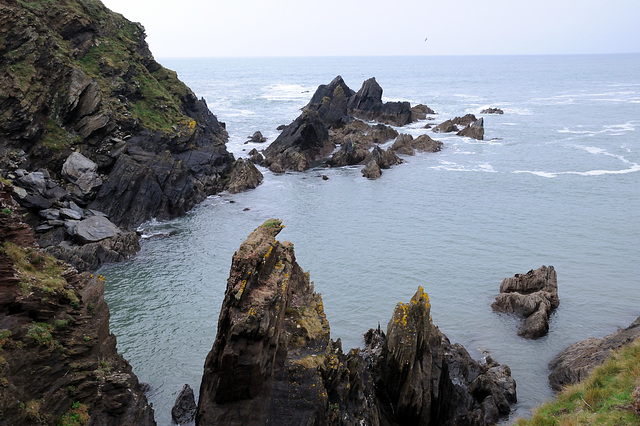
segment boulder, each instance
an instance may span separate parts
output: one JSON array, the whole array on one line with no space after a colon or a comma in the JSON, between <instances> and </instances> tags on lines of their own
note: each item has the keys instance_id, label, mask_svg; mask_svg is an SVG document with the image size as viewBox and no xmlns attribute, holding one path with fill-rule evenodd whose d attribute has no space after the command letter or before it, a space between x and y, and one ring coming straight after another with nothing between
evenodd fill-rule
<instances>
[{"instance_id":1,"label":"boulder","mask_svg":"<svg viewBox=\"0 0 640 426\"><path fill-rule=\"evenodd\" d=\"M559 306L556 272L552 265L548 267L544 265L536 270L531 270L525 274L517 274L511 278L505 278L500 285L500 294L492 305L493 311L500 312L513 313L524 318L524 322L517 333L523 337L533 339L541 337L547 334L549 329L549 318L551 311Z\"/></svg>"},{"instance_id":2,"label":"boulder","mask_svg":"<svg viewBox=\"0 0 640 426\"><path fill-rule=\"evenodd\" d=\"M98 168L97 164L78 152L73 152L65 161L62 168L62 175L67 178L70 182L74 183L82 176L86 174L91 174L96 172Z\"/></svg>"},{"instance_id":3,"label":"boulder","mask_svg":"<svg viewBox=\"0 0 640 426\"><path fill-rule=\"evenodd\" d=\"M360 164L371 155L369 151L355 144L351 139L347 139L341 146L340 150L333 154L331 158L326 163L331 167L337 167Z\"/></svg>"},{"instance_id":4,"label":"boulder","mask_svg":"<svg viewBox=\"0 0 640 426\"><path fill-rule=\"evenodd\" d=\"M257 131L252 134L254 135L249 136L249 140L246 142L245 143L253 142L254 143L261 143L266 142L266 138L264 137L260 131Z\"/></svg>"},{"instance_id":5,"label":"boulder","mask_svg":"<svg viewBox=\"0 0 640 426\"><path fill-rule=\"evenodd\" d=\"M449 119L433 127L433 132L440 133L445 133L456 132L458 131L458 127L454 124L453 120Z\"/></svg>"},{"instance_id":6,"label":"boulder","mask_svg":"<svg viewBox=\"0 0 640 426\"><path fill-rule=\"evenodd\" d=\"M559 391L566 386L578 383L587 377L595 367L601 365L612 352L640 338L640 316L629 327L617 331L602 338L596 338L592 337L571 345L553 358L549 365L551 372L548 377L550 385L555 391Z\"/></svg>"},{"instance_id":7,"label":"boulder","mask_svg":"<svg viewBox=\"0 0 640 426\"><path fill-rule=\"evenodd\" d=\"M229 180L227 184L227 190L231 193L236 193L255 188L263 181L263 175L255 166L252 162L240 158L237 160L232 169Z\"/></svg>"},{"instance_id":8,"label":"boulder","mask_svg":"<svg viewBox=\"0 0 640 426\"><path fill-rule=\"evenodd\" d=\"M185 425L194 421L197 409L193 389L187 384L185 384L178 396L171 411L172 418L175 423L179 425Z\"/></svg>"},{"instance_id":9,"label":"boulder","mask_svg":"<svg viewBox=\"0 0 640 426\"><path fill-rule=\"evenodd\" d=\"M428 114L435 114L437 113L428 106L421 104L411 107L411 121L413 122L426 119Z\"/></svg>"},{"instance_id":10,"label":"boulder","mask_svg":"<svg viewBox=\"0 0 640 426\"><path fill-rule=\"evenodd\" d=\"M469 137L478 140L483 140L484 136L484 123L483 118L479 118L479 119L468 125L463 129L456 134L459 136Z\"/></svg>"},{"instance_id":11,"label":"boulder","mask_svg":"<svg viewBox=\"0 0 640 426\"><path fill-rule=\"evenodd\" d=\"M391 148L386 150L382 150L378 145L371 152L371 157L378 165L382 169L388 169L395 165L401 164L404 161L396 155Z\"/></svg>"},{"instance_id":12,"label":"boulder","mask_svg":"<svg viewBox=\"0 0 640 426\"><path fill-rule=\"evenodd\" d=\"M366 165L361 171L362 175L367 178L370 179L376 179L380 178L382 173L381 169L375 160L370 160Z\"/></svg>"},{"instance_id":13,"label":"boulder","mask_svg":"<svg viewBox=\"0 0 640 426\"><path fill-rule=\"evenodd\" d=\"M484 109L479 113L482 114L504 114L504 111L499 108L496 108L492 107L490 108Z\"/></svg>"},{"instance_id":14,"label":"boulder","mask_svg":"<svg viewBox=\"0 0 640 426\"><path fill-rule=\"evenodd\" d=\"M391 148L396 154L407 155L411 156L414 155L414 148L412 145L413 140L413 136L408 134L400 134L397 138L393 144Z\"/></svg>"},{"instance_id":15,"label":"boulder","mask_svg":"<svg viewBox=\"0 0 640 426\"><path fill-rule=\"evenodd\" d=\"M44 195L47 189L47 180L42 172L32 172L19 177L14 184L24 189L28 192L33 194Z\"/></svg>"},{"instance_id":16,"label":"boulder","mask_svg":"<svg viewBox=\"0 0 640 426\"><path fill-rule=\"evenodd\" d=\"M95 242L121 234L122 232L118 227L106 218L102 216L93 216L78 222L75 228L74 236L80 243L90 243Z\"/></svg>"},{"instance_id":17,"label":"boulder","mask_svg":"<svg viewBox=\"0 0 640 426\"><path fill-rule=\"evenodd\" d=\"M405 134L401 134L396 140L390 149L397 154L414 155L415 151L422 152L437 152L442 149L443 143L435 140L427 135L421 135L415 139L411 135Z\"/></svg>"},{"instance_id":18,"label":"boulder","mask_svg":"<svg viewBox=\"0 0 640 426\"><path fill-rule=\"evenodd\" d=\"M284 130L264 152L265 160L264 164L268 166L274 172L281 170L303 171L309 168L312 163L328 155L333 150L334 145L329 139L329 134L327 128L321 120L317 112L306 111Z\"/></svg>"},{"instance_id":19,"label":"boulder","mask_svg":"<svg viewBox=\"0 0 640 426\"><path fill-rule=\"evenodd\" d=\"M262 155L257 149L253 148L248 154L249 155L248 159L251 163L261 165L264 159Z\"/></svg>"},{"instance_id":20,"label":"boulder","mask_svg":"<svg viewBox=\"0 0 640 426\"><path fill-rule=\"evenodd\" d=\"M494 362L488 356L486 363L475 362L461 345L451 343L431 321L429 297L420 286L410 302L397 304L385 333L379 328L369 330L365 335L365 347L344 353L340 341L332 341L321 297L315 290L308 276L296 262L292 242L278 242L275 238L283 227L278 219L270 219L252 233L234 254L218 324L216 339L205 363L196 416L196 425L227 424L360 424L383 425L407 424L436 425L450 424L489 425L510 412L510 405L516 402L516 388L508 367Z\"/></svg>"}]
</instances>

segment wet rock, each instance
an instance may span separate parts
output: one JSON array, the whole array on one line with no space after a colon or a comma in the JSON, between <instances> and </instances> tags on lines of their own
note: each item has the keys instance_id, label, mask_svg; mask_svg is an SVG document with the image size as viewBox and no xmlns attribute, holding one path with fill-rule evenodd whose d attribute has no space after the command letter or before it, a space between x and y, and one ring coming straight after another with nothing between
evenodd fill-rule
<instances>
[{"instance_id":1,"label":"wet rock","mask_svg":"<svg viewBox=\"0 0 640 426\"><path fill-rule=\"evenodd\" d=\"M102 216L93 216L78 222L73 233L73 234L78 241L82 243L90 243L113 237L122 233L122 231L114 224L106 218Z\"/></svg>"},{"instance_id":2,"label":"wet rock","mask_svg":"<svg viewBox=\"0 0 640 426\"><path fill-rule=\"evenodd\" d=\"M396 155L391 148L384 150L377 146L371 151L371 157L378 165L382 169L388 169L395 165L401 164L404 161Z\"/></svg>"},{"instance_id":3,"label":"wet rock","mask_svg":"<svg viewBox=\"0 0 640 426\"><path fill-rule=\"evenodd\" d=\"M412 113L409 102L392 102L382 103L382 96L383 90L374 78L370 78L364 82L359 91L348 100L348 111L355 117L365 120L374 120L379 122L396 126L403 126L411 122Z\"/></svg>"},{"instance_id":4,"label":"wet rock","mask_svg":"<svg viewBox=\"0 0 640 426\"><path fill-rule=\"evenodd\" d=\"M395 141L391 148L392 151L398 154L410 155L411 156L415 154L415 151L422 152L437 152L442 149L443 143L435 140L427 135L421 135L415 139L411 135L405 134L401 134Z\"/></svg>"},{"instance_id":5,"label":"wet rock","mask_svg":"<svg viewBox=\"0 0 640 426\"><path fill-rule=\"evenodd\" d=\"M266 142L267 139L264 137L260 131L257 131L252 134L254 135L249 136L249 140L245 143L253 142L254 143L261 143Z\"/></svg>"},{"instance_id":6,"label":"wet rock","mask_svg":"<svg viewBox=\"0 0 640 426\"><path fill-rule=\"evenodd\" d=\"M489 425L510 412L510 405L516 401L515 384L508 367L489 360L484 364L474 361L460 344L451 344L431 321L429 298L421 286L409 303L398 303L385 333L379 328L365 333L365 348L344 353L340 341L332 341L320 296L295 260L292 243L275 240L282 227L280 220L270 219L252 233L234 254L213 348L206 359L195 424L278 424L287 425L310 424L413 424L430 425L453 424Z\"/></svg>"},{"instance_id":7,"label":"wet rock","mask_svg":"<svg viewBox=\"0 0 640 426\"><path fill-rule=\"evenodd\" d=\"M525 274L517 274L512 278L505 278L500 285L500 294L492 305L493 311L500 312L514 313L524 318L524 322L518 332L520 336L533 339L546 335L549 329L549 318L551 311L559 306L557 283L557 276L553 266L543 266L535 270L531 270Z\"/></svg>"},{"instance_id":8,"label":"wet rock","mask_svg":"<svg viewBox=\"0 0 640 426\"><path fill-rule=\"evenodd\" d=\"M381 177L382 173L381 169L375 160L370 160L366 165L361 171L363 177L370 179L377 179Z\"/></svg>"},{"instance_id":9,"label":"wet rock","mask_svg":"<svg viewBox=\"0 0 640 426\"><path fill-rule=\"evenodd\" d=\"M348 114L347 106L349 99L356 93L347 86L341 76L337 76L327 85L320 85L305 108L307 110L317 112L320 119L328 128L338 128L348 123L354 119Z\"/></svg>"},{"instance_id":10,"label":"wet rock","mask_svg":"<svg viewBox=\"0 0 640 426\"><path fill-rule=\"evenodd\" d=\"M556 391L560 391L563 387L577 383L583 380L591 373L593 369L602 364L612 352L640 338L640 316L628 327L608 335L601 339L592 337L571 345L556 356L549 364L550 373L549 378L550 385Z\"/></svg>"},{"instance_id":11,"label":"wet rock","mask_svg":"<svg viewBox=\"0 0 640 426\"><path fill-rule=\"evenodd\" d=\"M312 163L325 157L333 150L334 145L329 139L329 134L327 129L316 112L305 112L286 128L264 152L265 159L264 163L274 172L280 172L284 170L303 171L308 169Z\"/></svg>"},{"instance_id":12,"label":"wet rock","mask_svg":"<svg viewBox=\"0 0 640 426\"><path fill-rule=\"evenodd\" d=\"M496 108L492 107L490 108L484 109L479 113L482 114L504 114L504 111L499 108Z\"/></svg>"},{"instance_id":13,"label":"wet rock","mask_svg":"<svg viewBox=\"0 0 640 426\"><path fill-rule=\"evenodd\" d=\"M251 163L261 165L264 160L264 158L260 152L256 149L255 148L248 152L249 157L250 158L248 158Z\"/></svg>"},{"instance_id":14,"label":"wet rock","mask_svg":"<svg viewBox=\"0 0 640 426\"><path fill-rule=\"evenodd\" d=\"M428 114L435 114L437 113L428 106L421 104L411 107L411 121L413 122L426 119Z\"/></svg>"},{"instance_id":15,"label":"wet rock","mask_svg":"<svg viewBox=\"0 0 640 426\"><path fill-rule=\"evenodd\" d=\"M197 408L193 390L188 384L185 384L178 396L171 411L172 418L175 423L180 425L184 425L194 422Z\"/></svg>"},{"instance_id":16,"label":"wet rock","mask_svg":"<svg viewBox=\"0 0 640 426\"><path fill-rule=\"evenodd\" d=\"M231 193L236 193L255 188L263 181L263 175L255 166L252 162L244 160L241 158L236 161L231 172L229 181L227 185L227 190Z\"/></svg>"},{"instance_id":17,"label":"wet rock","mask_svg":"<svg viewBox=\"0 0 640 426\"><path fill-rule=\"evenodd\" d=\"M484 118L479 118L479 119L468 125L463 129L456 134L459 136L469 137L478 140L484 140Z\"/></svg>"},{"instance_id":18,"label":"wet rock","mask_svg":"<svg viewBox=\"0 0 640 426\"><path fill-rule=\"evenodd\" d=\"M347 139L341 146L339 151L333 154L331 158L326 163L331 167L337 167L360 164L366 159L370 157L369 151L356 145L351 139Z\"/></svg>"}]
</instances>

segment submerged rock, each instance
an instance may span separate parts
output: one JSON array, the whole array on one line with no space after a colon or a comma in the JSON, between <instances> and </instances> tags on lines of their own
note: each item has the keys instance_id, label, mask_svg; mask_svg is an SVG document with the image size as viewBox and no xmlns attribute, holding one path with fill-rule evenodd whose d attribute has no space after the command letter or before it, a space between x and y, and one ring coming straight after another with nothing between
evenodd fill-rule
<instances>
[{"instance_id":1,"label":"submerged rock","mask_svg":"<svg viewBox=\"0 0 640 426\"><path fill-rule=\"evenodd\" d=\"M543 266L535 270L531 270L525 274L517 274L511 278L505 278L502 282L500 288L500 294L492 305L493 311L512 313L522 316L525 320L518 332L520 336L533 339L541 337L547 334L549 329L549 318L551 311L559 306L557 283L557 276L553 266Z\"/></svg>"},{"instance_id":2,"label":"submerged rock","mask_svg":"<svg viewBox=\"0 0 640 426\"><path fill-rule=\"evenodd\" d=\"M365 334L366 347L361 351L356 349L343 353L340 341L332 341L321 298L296 261L292 244L274 239L283 227L279 220L270 219L254 231L235 253L219 319L216 340L206 360L196 416L197 425L224 424L271 424L288 425L311 424L361 424L384 425L400 424L447 425L461 424L480 425L492 424L510 411L510 404L516 402L515 384L508 367L490 361L485 364L475 362L461 345L452 345L431 321L429 297L420 286L409 303L398 303L385 332L372 329Z\"/></svg>"},{"instance_id":3,"label":"submerged rock","mask_svg":"<svg viewBox=\"0 0 640 426\"><path fill-rule=\"evenodd\" d=\"M498 108L490 107L491 108L484 109L479 113L481 114L504 114L504 112L502 109Z\"/></svg>"},{"instance_id":4,"label":"submerged rock","mask_svg":"<svg viewBox=\"0 0 640 426\"><path fill-rule=\"evenodd\" d=\"M563 387L580 382L588 376L594 368L602 364L612 352L640 338L640 316L628 327L608 335L601 339L592 337L573 344L564 350L559 354L549 363L550 375L548 376L551 387L556 391L560 391Z\"/></svg>"}]
</instances>

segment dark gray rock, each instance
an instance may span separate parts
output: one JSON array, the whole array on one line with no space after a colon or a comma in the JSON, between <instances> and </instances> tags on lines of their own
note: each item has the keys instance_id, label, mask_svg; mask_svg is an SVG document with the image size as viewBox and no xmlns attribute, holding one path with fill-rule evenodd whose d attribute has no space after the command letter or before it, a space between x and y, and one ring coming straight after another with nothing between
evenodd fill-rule
<instances>
[{"instance_id":1,"label":"dark gray rock","mask_svg":"<svg viewBox=\"0 0 640 426\"><path fill-rule=\"evenodd\" d=\"M51 209L47 209L41 210L39 211L39 215L43 218L47 220L56 220L60 218L60 210L55 208L49 208Z\"/></svg>"},{"instance_id":2,"label":"dark gray rock","mask_svg":"<svg viewBox=\"0 0 640 426\"><path fill-rule=\"evenodd\" d=\"M82 175L96 173L98 165L80 153L74 151L65 161L62 168L62 175L67 178L70 182L75 183Z\"/></svg>"},{"instance_id":3,"label":"dark gray rock","mask_svg":"<svg viewBox=\"0 0 640 426\"><path fill-rule=\"evenodd\" d=\"M382 150L378 145L371 152L371 157L378 165L382 169L388 169L395 165L401 164L404 161L394 153L391 148L386 150Z\"/></svg>"},{"instance_id":4,"label":"dark gray rock","mask_svg":"<svg viewBox=\"0 0 640 426\"><path fill-rule=\"evenodd\" d=\"M337 76L327 85L320 85L305 108L307 110L317 112L320 119L328 128L338 128L350 122L352 119L348 112L348 105L349 99L356 93L347 86L341 76Z\"/></svg>"},{"instance_id":5,"label":"dark gray rock","mask_svg":"<svg viewBox=\"0 0 640 426\"><path fill-rule=\"evenodd\" d=\"M341 146L339 151L333 154L331 158L326 163L331 167L340 167L350 165L355 165L360 164L368 158L370 158L370 154L369 151L356 145L351 139L347 139Z\"/></svg>"},{"instance_id":6,"label":"dark gray rock","mask_svg":"<svg viewBox=\"0 0 640 426\"><path fill-rule=\"evenodd\" d=\"M185 384L178 396L171 411L172 418L174 422L180 425L185 425L194 422L197 409L193 389L187 384Z\"/></svg>"},{"instance_id":7,"label":"dark gray rock","mask_svg":"<svg viewBox=\"0 0 640 426\"><path fill-rule=\"evenodd\" d=\"M272 171L277 172L284 170L303 171L308 169L313 162L321 159L329 154L335 146L329 139L328 130L321 120L317 112L307 111L301 115L280 134L276 139L264 152L265 159L264 164L268 166Z\"/></svg>"},{"instance_id":8,"label":"dark gray rock","mask_svg":"<svg viewBox=\"0 0 640 426\"><path fill-rule=\"evenodd\" d=\"M83 215L75 210L68 208L61 208L59 211L59 217L63 218L64 219L81 220L83 217Z\"/></svg>"},{"instance_id":9,"label":"dark gray rock","mask_svg":"<svg viewBox=\"0 0 640 426\"><path fill-rule=\"evenodd\" d=\"M517 334L523 337L534 339L546 335L549 329L549 318L551 311L559 306L556 272L552 265L548 267L544 265L536 270L531 270L525 274L517 274L511 278L506 278L501 282L500 293L492 305L493 310L499 312L513 313L524 318L524 322Z\"/></svg>"},{"instance_id":10,"label":"dark gray rock","mask_svg":"<svg viewBox=\"0 0 640 426\"><path fill-rule=\"evenodd\" d=\"M436 114L434 110L427 106L422 104L419 104L411 107L411 121L413 122L426 119L428 114Z\"/></svg>"},{"instance_id":11,"label":"dark gray rock","mask_svg":"<svg viewBox=\"0 0 640 426\"><path fill-rule=\"evenodd\" d=\"M92 216L77 223L75 227L74 237L81 243L88 243L95 242L121 234L122 232L118 227L106 218L101 216Z\"/></svg>"},{"instance_id":12,"label":"dark gray rock","mask_svg":"<svg viewBox=\"0 0 640 426\"><path fill-rule=\"evenodd\" d=\"M266 139L262 134L260 131L257 131L252 134L254 135L249 136L249 140L245 143L253 142L254 143L262 143L266 141Z\"/></svg>"},{"instance_id":13,"label":"dark gray rock","mask_svg":"<svg viewBox=\"0 0 640 426\"><path fill-rule=\"evenodd\" d=\"M491 108L484 109L479 113L482 114L504 114L504 111L499 108L495 108L491 107Z\"/></svg>"},{"instance_id":14,"label":"dark gray rock","mask_svg":"<svg viewBox=\"0 0 640 426\"><path fill-rule=\"evenodd\" d=\"M383 123L398 126L403 126L411 122L412 114L409 102L392 102L382 103L382 96L383 90L374 78L370 78L364 82L360 90L349 99L347 107L349 113L358 118L365 120L374 120Z\"/></svg>"},{"instance_id":15,"label":"dark gray rock","mask_svg":"<svg viewBox=\"0 0 640 426\"><path fill-rule=\"evenodd\" d=\"M459 136L469 137L478 140L484 140L484 123L483 118L480 118L469 125L457 133L458 137Z\"/></svg>"},{"instance_id":16,"label":"dark gray rock","mask_svg":"<svg viewBox=\"0 0 640 426\"><path fill-rule=\"evenodd\" d=\"M640 316L628 328L619 330L600 339L592 337L582 341L573 344L564 350L559 354L549 363L550 375L548 376L551 387L556 391L560 391L563 387L578 383L587 377L597 366L601 365L612 352L640 338Z\"/></svg>"},{"instance_id":17,"label":"dark gray rock","mask_svg":"<svg viewBox=\"0 0 640 426\"><path fill-rule=\"evenodd\" d=\"M41 172L33 172L24 175L16 180L15 183L18 186L23 188L29 192L33 194L44 195L47 189L47 183L44 174Z\"/></svg>"},{"instance_id":18,"label":"dark gray rock","mask_svg":"<svg viewBox=\"0 0 640 426\"><path fill-rule=\"evenodd\" d=\"M260 152L256 149L255 148L248 152L249 157L249 161L255 164L261 165L264 160L264 158Z\"/></svg>"}]
</instances>

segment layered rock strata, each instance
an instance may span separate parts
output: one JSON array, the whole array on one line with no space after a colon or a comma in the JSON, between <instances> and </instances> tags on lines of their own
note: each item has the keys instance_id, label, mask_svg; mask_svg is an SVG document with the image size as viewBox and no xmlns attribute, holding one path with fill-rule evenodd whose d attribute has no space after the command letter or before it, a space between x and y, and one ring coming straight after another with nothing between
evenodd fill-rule
<instances>
[{"instance_id":1,"label":"layered rock strata","mask_svg":"<svg viewBox=\"0 0 640 426\"><path fill-rule=\"evenodd\" d=\"M12 202L10 187L0 182L0 423L9 425L48 424L154 425L153 412L131 367L116 350L116 338L109 330L109 310L104 299L104 277L76 273L75 269L37 249L30 228L21 221L22 213Z\"/></svg>"},{"instance_id":2,"label":"layered rock strata","mask_svg":"<svg viewBox=\"0 0 640 426\"><path fill-rule=\"evenodd\" d=\"M337 76L330 84L319 86L300 116L291 124L287 126L274 142L264 152L264 159L252 154L252 161L269 168L275 172L281 173L287 170L303 171L326 160L326 165L333 167L349 165L365 165L363 175L370 178L378 178L381 174L381 169L388 168L376 161L375 154L371 151L378 145L392 140L398 137L398 132L388 125L403 126L415 120L422 119L435 112L425 105L410 106L409 102L382 102L382 89L374 78L365 81L359 91L355 92L349 88L341 77ZM425 140L422 136L417 139L416 150L434 152L441 150L442 144L425 135L431 142L429 147L423 144ZM370 124L361 120L377 121L377 124ZM390 153L397 151L393 147L386 150ZM405 153L408 148L403 146ZM399 164L401 159L394 163Z\"/></svg>"},{"instance_id":3,"label":"layered rock strata","mask_svg":"<svg viewBox=\"0 0 640 426\"><path fill-rule=\"evenodd\" d=\"M602 364L612 352L640 338L640 316L628 327L608 335L601 339L592 337L582 341L573 344L556 356L549 364L550 373L549 378L550 385L554 390L559 391L565 386L578 383L588 376L594 368Z\"/></svg>"},{"instance_id":4,"label":"layered rock strata","mask_svg":"<svg viewBox=\"0 0 640 426\"><path fill-rule=\"evenodd\" d=\"M543 266L535 270L531 270L525 274L517 274L511 278L505 278L500 285L500 294L492 305L493 310L499 312L513 313L523 317L524 321L518 332L520 336L533 339L541 337L547 334L549 329L549 317L553 309L559 306L557 283L557 275L553 266L548 266Z\"/></svg>"},{"instance_id":5,"label":"layered rock strata","mask_svg":"<svg viewBox=\"0 0 640 426\"><path fill-rule=\"evenodd\" d=\"M58 251L68 252L69 246L81 244L68 220L80 220L70 210L87 215L89 211L96 211L127 232L150 218L167 219L183 214L209 195L225 189L235 160L225 147L228 136L224 126L209 110L205 102L178 80L175 72L166 69L156 62L148 48L143 27L110 11L98 0L72 0L47 3L10 1L0 3L0 106L0 169L4 178L12 180L16 188L15 199L30 212L29 224L37 229L37 239L58 245L66 241ZM73 252L66 255L68 260L84 256ZM125 257L136 247L129 247L118 256ZM123 241L109 244L112 248L123 245ZM84 263L96 263L95 256Z\"/></svg>"},{"instance_id":6,"label":"layered rock strata","mask_svg":"<svg viewBox=\"0 0 640 426\"><path fill-rule=\"evenodd\" d=\"M214 345L206 360L199 398L196 424L256 425L275 423L282 425L317 424L362 424L381 425L404 424L491 424L510 411L510 405L516 401L515 385L508 367L489 360L485 363L475 362L461 345L451 343L431 322L429 297L420 287L409 303L398 303L386 332L372 329L365 336L366 347L343 353L340 341L331 341L329 325L325 316L321 296L315 292L309 277L296 262L292 243L275 240L282 227L280 220L271 219L255 230L234 254Z\"/></svg>"}]
</instances>

